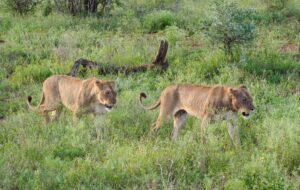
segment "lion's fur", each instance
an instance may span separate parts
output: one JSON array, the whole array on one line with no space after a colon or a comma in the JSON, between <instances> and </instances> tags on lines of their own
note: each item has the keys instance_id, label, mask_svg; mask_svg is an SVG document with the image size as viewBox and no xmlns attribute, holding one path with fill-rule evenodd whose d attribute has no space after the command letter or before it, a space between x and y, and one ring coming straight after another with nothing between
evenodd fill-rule
<instances>
[{"instance_id":1,"label":"lion's fur","mask_svg":"<svg viewBox=\"0 0 300 190\"><path fill-rule=\"evenodd\" d=\"M32 99L29 95L27 103L30 109L36 110L40 110L45 116L46 122L50 121L48 114L48 112L54 111L58 112L56 113L58 116L63 106L67 108L72 111L76 115L80 115L86 113L92 113L96 114L106 112L106 107L111 108L116 102L116 93L114 89L115 84L114 81L106 81L100 80L96 78L91 78L84 80L64 75L55 75L48 78L44 81L43 86L42 96L39 103L35 108L31 104Z\"/></svg>"},{"instance_id":2,"label":"lion's fur","mask_svg":"<svg viewBox=\"0 0 300 190\"><path fill-rule=\"evenodd\" d=\"M154 109L160 105L160 113L158 118L156 122L152 126L152 130L156 130L159 129L163 121L168 117L173 116L174 118L174 127L173 138L176 138L178 134L178 130L181 128L184 123L187 113L196 117L202 119L202 123L211 121L213 119L222 112L229 113L234 116L237 115L237 112L240 112L248 116L249 113L254 110L253 101L250 95L245 86L235 87L229 87L217 85L215 86L205 86L189 84L176 84L168 87L163 90L160 97L154 105L146 108L143 104L142 99L147 97L145 93L140 93L140 103L143 108L149 110Z\"/></svg>"}]
</instances>

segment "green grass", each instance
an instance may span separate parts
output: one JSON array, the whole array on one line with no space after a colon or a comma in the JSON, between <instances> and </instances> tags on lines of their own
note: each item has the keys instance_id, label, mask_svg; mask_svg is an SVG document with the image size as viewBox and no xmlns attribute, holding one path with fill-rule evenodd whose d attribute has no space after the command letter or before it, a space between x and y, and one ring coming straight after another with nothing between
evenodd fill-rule
<instances>
[{"instance_id":1,"label":"green grass","mask_svg":"<svg viewBox=\"0 0 300 190\"><path fill-rule=\"evenodd\" d=\"M267 189L300 189L300 183L300 62L293 57L299 53L299 43L300 23L296 16L292 17L282 16L283 22L270 22L266 4L259 4L257 0L247 0L239 1L240 6L257 8L260 13L257 23L259 34L252 44L239 50L239 56L235 54L236 64L229 64L221 49L213 47L200 29L200 22L208 12L209 4L205 1L180 0L178 7L173 6L174 1L162 1L166 4L159 4L155 1L137 1L136 6L133 0L128 0L125 5L114 10L111 17L74 17L52 13L46 17L42 17L42 10L32 15L21 17L12 15L4 11L0 13L0 39L6 40L0 46L0 189ZM84 78L91 76L115 80L117 85L118 103L114 110L94 120L91 116L86 116L73 125L71 112L65 109L60 118L46 126L41 115L27 110L26 97L32 94L34 105L39 101L43 80L54 74L67 74L76 59L83 58L94 60L102 64L139 65L151 62L162 39L167 39L170 43L168 55L169 68L163 75L153 71L128 76L120 75L99 76L94 71L78 76ZM187 83L237 85L244 84L250 89L257 110L249 120L238 119L241 132L242 149L235 149L227 133L226 122L218 122L209 126L206 145L200 142L200 122L193 117L189 117L176 142L171 141L172 121L166 122L155 136L149 135L149 126L157 118L158 110L146 112L138 106L138 95L143 90L148 96L146 103L153 103L165 87L175 83ZM171 22L150 34L144 19L161 24L157 14L161 13L176 16L176 22ZM281 52L281 47L290 43L297 47L290 52ZM290 1L289 6L300 11L297 1Z\"/></svg>"}]
</instances>

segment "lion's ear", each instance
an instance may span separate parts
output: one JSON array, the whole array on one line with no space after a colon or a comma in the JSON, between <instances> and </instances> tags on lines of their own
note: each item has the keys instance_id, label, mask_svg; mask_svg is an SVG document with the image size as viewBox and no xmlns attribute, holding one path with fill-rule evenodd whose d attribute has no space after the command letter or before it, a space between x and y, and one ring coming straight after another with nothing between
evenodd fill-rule
<instances>
[{"instance_id":1,"label":"lion's ear","mask_svg":"<svg viewBox=\"0 0 300 190\"><path fill-rule=\"evenodd\" d=\"M96 80L95 82L95 86L96 85L101 89L103 89L104 85L100 80Z\"/></svg>"},{"instance_id":2,"label":"lion's ear","mask_svg":"<svg viewBox=\"0 0 300 190\"><path fill-rule=\"evenodd\" d=\"M115 81L108 81L108 83L114 90L115 88Z\"/></svg>"},{"instance_id":3,"label":"lion's ear","mask_svg":"<svg viewBox=\"0 0 300 190\"><path fill-rule=\"evenodd\" d=\"M229 88L229 91L231 95L235 95L236 94L236 90L233 88Z\"/></svg>"},{"instance_id":4,"label":"lion's ear","mask_svg":"<svg viewBox=\"0 0 300 190\"><path fill-rule=\"evenodd\" d=\"M240 88L247 90L247 87L245 85L241 85Z\"/></svg>"}]
</instances>

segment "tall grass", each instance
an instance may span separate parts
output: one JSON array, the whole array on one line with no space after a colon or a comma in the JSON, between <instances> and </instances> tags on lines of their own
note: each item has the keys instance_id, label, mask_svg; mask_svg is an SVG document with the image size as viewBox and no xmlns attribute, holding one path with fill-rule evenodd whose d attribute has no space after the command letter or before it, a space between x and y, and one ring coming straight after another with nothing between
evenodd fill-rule
<instances>
[{"instance_id":1,"label":"tall grass","mask_svg":"<svg viewBox=\"0 0 300 190\"><path fill-rule=\"evenodd\" d=\"M294 17L285 18L290 22L268 22L264 14L259 15L264 20L257 20L259 35L252 45L241 49L234 65L228 64L221 50L213 48L200 29L200 21L210 4L205 1L195 1L186 0L178 2L166 1L158 5L153 1L137 1L136 10L129 0L126 8L120 7L109 17L102 18L92 17L83 18L52 14L42 17L39 12L25 17L13 16L5 12L0 12L0 38L6 40L0 46L0 189L279 189L299 189L300 151L300 98L300 65L295 56L299 51L297 48L288 53L281 51L281 47L288 43L298 47L299 21ZM170 43L168 55L169 69L163 74L153 71L127 76L121 74L115 75L99 76L94 72L88 72L78 77L84 78L95 76L104 79L114 79L117 85L118 102L113 111L95 119L88 114L73 125L71 112L65 109L60 118L46 126L41 115L27 110L26 97L32 94L34 105L39 101L43 81L51 74L67 74L75 60L81 57L97 61L102 64L135 65L150 63L162 39L168 39ZM253 96L256 110L251 119L245 120L239 118L238 123L241 131L242 147L238 149L234 148L227 133L226 122L219 121L209 126L206 145L200 141L200 122L193 117L189 117L176 142L171 141L172 121L165 122L159 132L152 137L149 133L149 126L157 118L158 110L144 112L138 105L138 95L143 90L149 97L146 103L153 103L165 87L175 83L186 83L236 85L245 84ZM156 14L166 11L177 18L176 22L169 22L171 26L159 27L156 33L146 33L150 30L144 24L146 16L152 22L160 22ZM257 1L246 0L238 2L241 7L257 8L264 13L268 13L266 4L258 6Z\"/></svg>"}]
</instances>

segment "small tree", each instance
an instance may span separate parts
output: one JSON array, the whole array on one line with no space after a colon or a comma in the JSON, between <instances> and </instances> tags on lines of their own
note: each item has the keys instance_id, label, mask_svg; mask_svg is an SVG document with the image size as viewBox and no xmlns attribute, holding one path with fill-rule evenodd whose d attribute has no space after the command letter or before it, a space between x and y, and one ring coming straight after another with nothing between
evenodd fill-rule
<instances>
[{"instance_id":1,"label":"small tree","mask_svg":"<svg viewBox=\"0 0 300 190\"><path fill-rule=\"evenodd\" d=\"M229 57L231 62L233 62L233 51L235 47L243 45L251 41L255 38L256 34L255 30L255 26L253 22L254 11L250 9L244 9L240 8L234 3L222 0L218 1L215 1L215 5L211 11L211 17L207 21L206 29L205 31L206 35L210 38L213 44L223 44L223 48L225 52L225 54Z\"/></svg>"}]
</instances>

